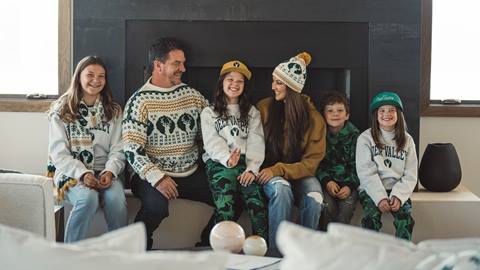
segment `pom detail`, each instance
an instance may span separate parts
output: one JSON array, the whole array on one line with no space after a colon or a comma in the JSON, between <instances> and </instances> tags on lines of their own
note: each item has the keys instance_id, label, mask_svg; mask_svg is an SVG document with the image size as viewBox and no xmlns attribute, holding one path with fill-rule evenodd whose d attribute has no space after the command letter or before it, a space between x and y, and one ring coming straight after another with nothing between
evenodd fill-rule
<instances>
[{"instance_id":1,"label":"pom detail","mask_svg":"<svg viewBox=\"0 0 480 270\"><path fill-rule=\"evenodd\" d=\"M307 67L310 64L311 60L311 56L310 54L306 52L303 52L299 54L295 57L302 59L305 63Z\"/></svg>"}]
</instances>

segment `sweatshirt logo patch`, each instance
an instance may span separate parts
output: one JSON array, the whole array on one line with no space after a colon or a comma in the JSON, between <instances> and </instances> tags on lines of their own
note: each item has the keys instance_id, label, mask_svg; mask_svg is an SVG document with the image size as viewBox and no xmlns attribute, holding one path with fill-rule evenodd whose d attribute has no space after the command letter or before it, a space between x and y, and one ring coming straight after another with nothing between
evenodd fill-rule
<instances>
[{"instance_id":1,"label":"sweatshirt logo patch","mask_svg":"<svg viewBox=\"0 0 480 270\"><path fill-rule=\"evenodd\" d=\"M235 137L239 135L239 129L236 127L235 127L231 129L230 134Z\"/></svg>"},{"instance_id":2,"label":"sweatshirt logo patch","mask_svg":"<svg viewBox=\"0 0 480 270\"><path fill-rule=\"evenodd\" d=\"M384 164L387 168L391 168L392 164L392 161L388 160L390 159L386 159L384 160Z\"/></svg>"}]
</instances>

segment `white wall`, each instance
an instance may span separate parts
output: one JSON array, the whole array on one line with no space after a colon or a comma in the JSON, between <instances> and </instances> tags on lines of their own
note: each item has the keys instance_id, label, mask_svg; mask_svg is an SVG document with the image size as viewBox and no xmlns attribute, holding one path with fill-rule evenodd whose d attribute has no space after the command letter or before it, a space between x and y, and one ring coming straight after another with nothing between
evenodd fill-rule
<instances>
[{"instance_id":1,"label":"white wall","mask_svg":"<svg viewBox=\"0 0 480 270\"><path fill-rule=\"evenodd\" d=\"M0 168L13 169L26 173L37 174L45 174L46 168L48 141L48 121L45 113L30 113L8 112L0 112L0 125L1 129L0 136Z\"/></svg>"},{"instance_id":2,"label":"white wall","mask_svg":"<svg viewBox=\"0 0 480 270\"><path fill-rule=\"evenodd\" d=\"M480 118L468 117L463 118L455 117L422 117L420 120L420 158L429 143L452 143L455 147L459 157L462 169L462 178L461 183L467 187L478 196L480 196L480 174L478 173L480 168L480 140L478 139L480 132Z\"/></svg>"},{"instance_id":3,"label":"white wall","mask_svg":"<svg viewBox=\"0 0 480 270\"><path fill-rule=\"evenodd\" d=\"M45 174L46 167L48 136L48 122L45 113L30 113L0 112L0 124L1 130L0 149L0 168L5 168L18 170L26 173L39 174ZM480 118L436 117L422 117L420 121L420 137L419 156L421 157L428 143L450 142L454 145L459 156L462 167L462 183L475 193L480 196L480 176L478 173L480 166L480 142L477 138L480 133Z\"/></svg>"}]
</instances>

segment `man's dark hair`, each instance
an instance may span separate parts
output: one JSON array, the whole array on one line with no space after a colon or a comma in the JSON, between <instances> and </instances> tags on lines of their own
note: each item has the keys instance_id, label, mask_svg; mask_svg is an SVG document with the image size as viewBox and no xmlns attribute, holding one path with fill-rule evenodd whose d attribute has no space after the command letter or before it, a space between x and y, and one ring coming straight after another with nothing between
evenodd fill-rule
<instances>
[{"instance_id":1,"label":"man's dark hair","mask_svg":"<svg viewBox=\"0 0 480 270\"><path fill-rule=\"evenodd\" d=\"M176 38L170 37L163 37L165 38L160 38L149 48L148 55L148 62L145 76L147 80L151 75L153 68L153 64L155 60L159 60L163 63L168 59L168 55L170 51L176 50L180 50L185 52L185 47L183 42Z\"/></svg>"},{"instance_id":2,"label":"man's dark hair","mask_svg":"<svg viewBox=\"0 0 480 270\"><path fill-rule=\"evenodd\" d=\"M345 93L337 91L332 91L325 93L322 97L320 104L320 112L324 117L324 112L325 108L327 105L331 105L335 103L340 103L344 105L345 107L346 113L349 114L350 110L349 101Z\"/></svg>"}]
</instances>

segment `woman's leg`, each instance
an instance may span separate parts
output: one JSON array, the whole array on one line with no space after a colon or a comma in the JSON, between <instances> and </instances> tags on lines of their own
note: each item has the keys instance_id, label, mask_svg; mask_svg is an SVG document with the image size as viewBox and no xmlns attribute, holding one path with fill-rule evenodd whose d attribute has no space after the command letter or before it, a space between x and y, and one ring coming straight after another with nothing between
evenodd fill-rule
<instances>
[{"instance_id":1,"label":"woman's leg","mask_svg":"<svg viewBox=\"0 0 480 270\"><path fill-rule=\"evenodd\" d=\"M269 200L268 212L269 228L269 246L276 249L276 233L279 225L282 221L287 220L291 220L291 215L293 203L293 195L291 186L290 182L281 177L277 176L270 179L263 187L265 193Z\"/></svg>"},{"instance_id":2,"label":"woman's leg","mask_svg":"<svg viewBox=\"0 0 480 270\"><path fill-rule=\"evenodd\" d=\"M323 194L321 186L317 178L312 176L313 177L306 177L299 180L291 181L293 186L293 190L295 201L299 208L299 224L308 228L316 230L317 229L323 206Z\"/></svg>"},{"instance_id":3,"label":"woman's leg","mask_svg":"<svg viewBox=\"0 0 480 270\"><path fill-rule=\"evenodd\" d=\"M64 240L67 243L85 239L99 205L99 195L97 191L89 188L80 183L75 186L70 188L65 194L65 200L73 206L66 224Z\"/></svg>"},{"instance_id":4,"label":"woman's leg","mask_svg":"<svg viewBox=\"0 0 480 270\"><path fill-rule=\"evenodd\" d=\"M108 230L111 231L127 225L128 221L127 205L123 186L119 179L114 179L110 187L100 192L103 200L104 215L108 226Z\"/></svg>"}]
</instances>

